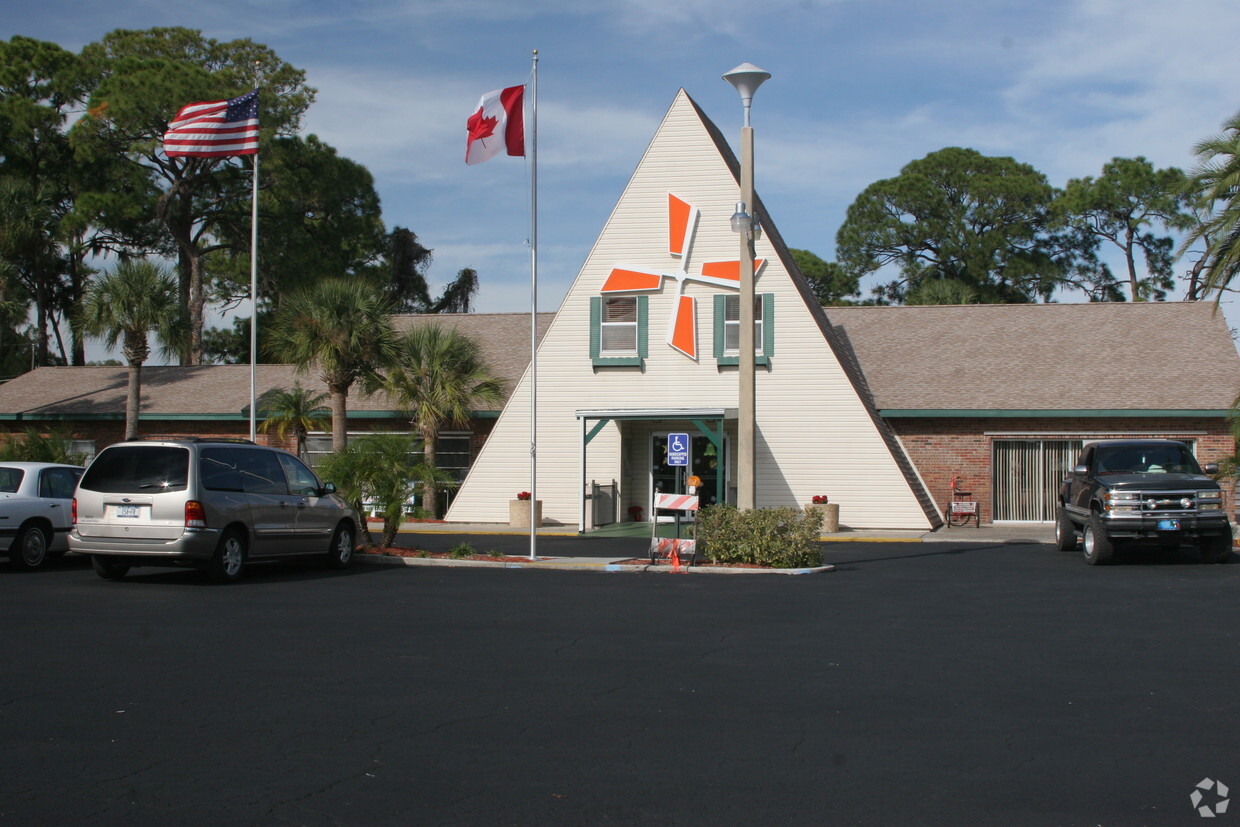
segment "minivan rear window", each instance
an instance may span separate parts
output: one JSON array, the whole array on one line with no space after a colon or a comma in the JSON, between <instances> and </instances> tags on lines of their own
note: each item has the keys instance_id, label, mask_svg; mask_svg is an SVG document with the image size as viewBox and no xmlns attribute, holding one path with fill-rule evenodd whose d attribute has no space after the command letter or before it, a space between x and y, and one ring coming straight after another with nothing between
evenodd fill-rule
<instances>
[{"instance_id":1,"label":"minivan rear window","mask_svg":"<svg viewBox=\"0 0 1240 827\"><path fill-rule=\"evenodd\" d=\"M85 472L79 485L83 489L105 493L154 493L185 490L187 486L189 459L189 450L179 447L130 445L107 448L98 455Z\"/></svg>"}]
</instances>

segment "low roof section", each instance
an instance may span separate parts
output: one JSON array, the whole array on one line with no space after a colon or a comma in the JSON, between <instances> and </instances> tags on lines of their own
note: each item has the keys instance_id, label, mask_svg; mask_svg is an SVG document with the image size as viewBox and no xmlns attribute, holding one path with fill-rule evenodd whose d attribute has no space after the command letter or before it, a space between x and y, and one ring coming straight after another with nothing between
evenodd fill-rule
<instances>
[{"instance_id":1,"label":"low roof section","mask_svg":"<svg viewBox=\"0 0 1240 827\"><path fill-rule=\"evenodd\" d=\"M46 421L124 418L128 377L126 366L42 367L0 385L0 421ZM142 417L167 420L222 419L249 419L250 366L242 365L166 366L144 365L142 372ZM393 324L399 332L420 324L449 324L478 342L489 371L503 382L506 394L512 392L529 362L530 314L424 314L393 316ZM314 392L327 392L315 369L299 375L292 365L259 364L254 374L258 397L270 390L291 390L296 383ZM400 416L398 406L382 394L366 395L355 389L349 396L350 417L385 418ZM546 332L554 313L537 314L538 338Z\"/></svg>"},{"instance_id":2,"label":"low roof section","mask_svg":"<svg viewBox=\"0 0 1240 827\"><path fill-rule=\"evenodd\" d=\"M1223 416L1240 392L1240 358L1223 313L1211 302L1143 302L1129 303L848 307L826 307L828 319L854 352L878 408L885 418L913 417L1120 416Z\"/></svg>"}]
</instances>

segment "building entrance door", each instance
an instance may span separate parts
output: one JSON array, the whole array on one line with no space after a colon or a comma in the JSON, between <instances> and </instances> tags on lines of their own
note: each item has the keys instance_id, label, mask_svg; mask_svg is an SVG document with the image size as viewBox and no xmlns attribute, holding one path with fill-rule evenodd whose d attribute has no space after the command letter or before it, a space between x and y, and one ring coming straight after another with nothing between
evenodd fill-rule
<instances>
[{"instance_id":1,"label":"building entrance door","mask_svg":"<svg viewBox=\"0 0 1240 827\"><path fill-rule=\"evenodd\" d=\"M697 492L700 506L712 505L717 501L718 480L723 473L726 491L726 464L719 451L709 438L699 433L690 432L689 466L672 466L668 464L668 435L664 433L652 435L651 490L650 503L653 503L653 493L687 493L686 481L689 476L697 475L702 482Z\"/></svg>"}]
</instances>

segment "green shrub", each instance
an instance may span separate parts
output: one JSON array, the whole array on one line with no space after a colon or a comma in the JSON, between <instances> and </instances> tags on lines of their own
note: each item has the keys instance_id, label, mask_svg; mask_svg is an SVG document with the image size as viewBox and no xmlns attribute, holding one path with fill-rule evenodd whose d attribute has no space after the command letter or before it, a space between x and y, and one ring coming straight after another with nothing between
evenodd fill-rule
<instances>
[{"instance_id":1,"label":"green shrub","mask_svg":"<svg viewBox=\"0 0 1240 827\"><path fill-rule=\"evenodd\" d=\"M84 454L71 452L72 434L68 429L59 426L51 428L47 434L32 426L27 428L22 435L9 434L6 441L0 443L0 460L9 461L26 461L60 463L80 465L85 464L86 458Z\"/></svg>"},{"instance_id":2,"label":"green shrub","mask_svg":"<svg viewBox=\"0 0 1240 827\"><path fill-rule=\"evenodd\" d=\"M698 552L709 562L754 564L784 568L798 568L822 565L822 552L816 545L822 525L822 513L817 509L802 510L789 507L740 511L730 505L714 505L702 509L697 516L695 534Z\"/></svg>"},{"instance_id":3,"label":"green shrub","mask_svg":"<svg viewBox=\"0 0 1240 827\"><path fill-rule=\"evenodd\" d=\"M453 559L468 559L473 557L476 553L474 548L468 543L463 542L449 549L449 557Z\"/></svg>"}]
</instances>

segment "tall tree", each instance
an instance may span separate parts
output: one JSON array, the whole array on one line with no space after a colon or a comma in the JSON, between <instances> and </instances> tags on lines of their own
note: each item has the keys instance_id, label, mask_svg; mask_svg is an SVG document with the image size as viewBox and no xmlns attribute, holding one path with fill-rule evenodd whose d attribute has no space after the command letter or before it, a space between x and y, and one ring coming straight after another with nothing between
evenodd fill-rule
<instances>
[{"instance_id":1,"label":"tall tree","mask_svg":"<svg viewBox=\"0 0 1240 827\"><path fill-rule=\"evenodd\" d=\"M972 287L954 279L935 279L921 282L915 289L907 293L904 299L904 304L911 306L918 305L955 305L974 304L978 303L977 294Z\"/></svg>"},{"instance_id":2,"label":"tall tree","mask_svg":"<svg viewBox=\"0 0 1240 827\"><path fill-rule=\"evenodd\" d=\"M264 147L259 204L261 213L258 294L264 307L277 305L280 297L300 285L322 278L360 275L382 258L387 240L381 217L380 201L371 173L363 166L342 156L315 135L277 138ZM248 297L250 277L250 205L248 199L233 203L232 210L221 214L218 235L228 246L229 255L212 256L211 263L220 278L219 290L225 300Z\"/></svg>"},{"instance_id":3,"label":"tall tree","mask_svg":"<svg viewBox=\"0 0 1240 827\"><path fill-rule=\"evenodd\" d=\"M142 366L150 355L149 335L153 334L166 351L171 351L183 337L185 318L179 299L175 279L161 267L147 260L121 261L111 273L106 274L88 286L79 312L78 323L86 335L102 339L107 348L115 348L120 343L128 365L125 439L136 438L140 407Z\"/></svg>"},{"instance_id":4,"label":"tall tree","mask_svg":"<svg viewBox=\"0 0 1240 827\"><path fill-rule=\"evenodd\" d=\"M1185 174L1175 167L1158 170L1144 157L1117 158L1105 164L1098 178L1070 179L1057 203L1064 218L1078 229L1117 248L1124 256L1125 274L1132 301L1163 299L1174 286L1174 239L1165 231L1187 229L1192 218L1185 210ZM1144 275L1138 271L1137 254L1144 259Z\"/></svg>"},{"instance_id":5,"label":"tall tree","mask_svg":"<svg viewBox=\"0 0 1240 827\"><path fill-rule=\"evenodd\" d=\"M388 235L385 260L376 267L373 274L377 284L389 297L396 313L469 313L479 288L478 274L471 268L461 268L454 280L446 285L438 298L432 298L426 276L433 258L433 251L423 246L411 230L398 226Z\"/></svg>"},{"instance_id":6,"label":"tall tree","mask_svg":"<svg viewBox=\"0 0 1240 827\"><path fill-rule=\"evenodd\" d=\"M851 298L859 297L859 279L836 262L828 262L812 252L800 249L791 249L790 251L797 266L809 283L820 303L826 306L852 304Z\"/></svg>"},{"instance_id":7,"label":"tall tree","mask_svg":"<svg viewBox=\"0 0 1240 827\"><path fill-rule=\"evenodd\" d=\"M333 451L342 451L347 444L347 398L352 387L360 379L393 362L396 355L396 339L389 317L389 306L366 282L353 279L323 279L291 295L280 306L270 327L267 353L276 360L291 363L302 373L317 369L330 397Z\"/></svg>"},{"instance_id":8,"label":"tall tree","mask_svg":"<svg viewBox=\"0 0 1240 827\"><path fill-rule=\"evenodd\" d=\"M1199 243L1204 243L1204 276L1201 280L1202 293L1214 292L1218 300L1240 270L1240 112L1225 122L1223 131L1199 142L1194 148L1198 163L1191 172L1187 188L1203 218L1190 229L1181 247L1182 252Z\"/></svg>"},{"instance_id":9,"label":"tall tree","mask_svg":"<svg viewBox=\"0 0 1240 827\"><path fill-rule=\"evenodd\" d=\"M294 436L297 456L304 459L306 452L306 441L309 431L323 428L330 421L321 416L324 412L323 403L328 394L313 392L296 383L291 391L276 389L264 394L259 400L260 412L264 420L257 428L265 434L275 429L277 438L283 441L290 433Z\"/></svg>"},{"instance_id":10,"label":"tall tree","mask_svg":"<svg viewBox=\"0 0 1240 827\"><path fill-rule=\"evenodd\" d=\"M199 31L182 28L159 28L143 31L117 30L82 50L98 80L90 96L88 113L73 126L71 137L80 158L118 157L137 167L158 192L157 200L146 205L147 216L159 219L176 252L179 293L188 311L189 335L180 359L184 364L199 363L208 287L204 265L207 254L226 246L217 235L221 222L249 197L249 175L236 159L184 157L170 158L162 151L162 136L175 113L188 102L233 98L257 86L261 89L260 117L264 147L275 134L297 132L302 115L313 100L315 91L304 84L304 73L279 59L271 49L246 39L221 42L203 37Z\"/></svg>"},{"instance_id":11,"label":"tall tree","mask_svg":"<svg viewBox=\"0 0 1240 827\"><path fill-rule=\"evenodd\" d=\"M412 425L422 438L425 465L436 468L436 440L441 429L450 424L465 426L474 410L484 405L496 405L502 401L504 389L501 382L490 374L477 342L454 328L426 322L411 328L398 341L397 358L381 377L375 377L368 384L371 389L383 389L410 415ZM438 490L434 477L427 477L423 487L423 505L429 512L438 513Z\"/></svg>"},{"instance_id":12,"label":"tall tree","mask_svg":"<svg viewBox=\"0 0 1240 827\"><path fill-rule=\"evenodd\" d=\"M38 365L49 365L49 319L54 318L52 303L58 280L65 270L56 240L57 217L54 199L47 195L42 185L10 175L0 176L0 259L6 263L6 272L13 277L5 286L5 298L9 300L34 300L35 315L34 332L36 352L35 360Z\"/></svg>"},{"instance_id":13,"label":"tall tree","mask_svg":"<svg viewBox=\"0 0 1240 827\"><path fill-rule=\"evenodd\" d=\"M432 303L426 278L426 273L433 259L433 251L420 243L415 233L407 228L396 226L387 238L387 265L390 270L388 289L396 313L423 313L428 311Z\"/></svg>"},{"instance_id":14,"label":"tall tree","mask_svg":"<svg viewBox=\"0 0 1240 827\"><path fill-rule=\"evenodd\" d=\"M945 148L904 166L899 176L873 183L855 199L837 236L837 259L851 277L859 278L892 266L900 276L874 290L882 300L899 302L926 280L954 280L973 288L981 302L1023 302L1049 299L1080 252L1064 243L1052 208L1055 192L1041 173L1010 158L984 156L972 149Z\"/></svg>"},{"instance_id":15,"label":"tall tree","mask_svg":"<svg viewBox=\"0 0 1240 827\"><path fill-rule=\"evenodd\" d=\"M80 293L85 270L81 265L85 252L77 227L65 219L75 208L75 199L85 168L75 160L64 128L88 93L89 79L80 58L57 45L17 35L6 42L0 42L0 180L3 188L0 223L4 256L28 294L23 298L34 303L35 362L41 366L53 362L51 337L59 332L57 323ZM61 362L68 356L62 343L58 341Z\"/></svg>"}]
</instances>

